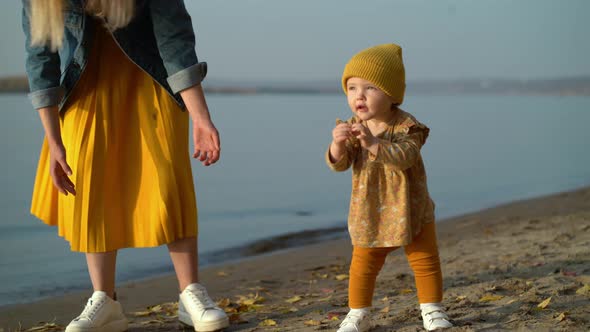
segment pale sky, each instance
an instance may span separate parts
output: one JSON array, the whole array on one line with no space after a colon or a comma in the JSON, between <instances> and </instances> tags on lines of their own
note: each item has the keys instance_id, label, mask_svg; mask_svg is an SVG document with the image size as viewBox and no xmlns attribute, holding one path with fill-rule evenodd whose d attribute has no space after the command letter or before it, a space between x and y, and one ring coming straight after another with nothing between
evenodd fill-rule
<instances>
[{"instance_id":1,"label":"pale sky","mask_svg":"<svg viewBox=\"0 0 590 332\"><path fill-rule=\"evenodd\" d=\"M197 37L197 53L200 60L209 62L209 79L241 82L267 80L286 81L338 80L345 63L357 51L376 44L394 42L403 46L407 80L473 78L503 78L526 79L590 75L590 0L584 0L471 0L408 0L404 1L384 0L186 0L187 7L193 19ZM0 13L0 76L20 74L24 73L24 41L20 24L21 1L4 1Z\"/></svg>"}]
</instances>

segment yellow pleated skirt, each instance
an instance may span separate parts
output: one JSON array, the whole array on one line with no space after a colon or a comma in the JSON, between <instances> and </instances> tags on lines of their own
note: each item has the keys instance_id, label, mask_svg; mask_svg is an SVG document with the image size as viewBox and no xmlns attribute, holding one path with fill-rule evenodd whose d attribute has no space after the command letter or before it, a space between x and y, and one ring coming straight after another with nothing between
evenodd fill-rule
<instances>
[{"instance_id":1,"label":"yellow pleated skirt","mask_svg":"<svg viewBox=\"0 0 590 332\"><path fill-rule=\"evenodd\" d=\"M69 242L72 251L87 252L103 252L132 247L152 247L197 235L197 209L188 147L189 121L187 112L183 112L170 95L155 81L127 58L107 31L101 28L97 31L88 65L68 101L61 118L61 134L66 150L67 161L73 171L71 178L78 194L65 196L54 187L49 171L50 157L46 138L42 146L32 198L31 213L48 225L57 226L58 234Z\"/></svg>"}]
</instances>

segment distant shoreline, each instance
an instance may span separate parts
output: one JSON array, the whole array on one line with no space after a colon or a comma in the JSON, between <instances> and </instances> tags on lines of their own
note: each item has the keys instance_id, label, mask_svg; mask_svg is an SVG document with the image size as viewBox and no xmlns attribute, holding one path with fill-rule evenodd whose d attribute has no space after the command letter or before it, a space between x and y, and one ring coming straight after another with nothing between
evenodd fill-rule
<instances>
[{"instance_id":1,"label":"distant shoreline","mask_svg":"<svg viewBox=\"0 0 590 332\"><path fill-rule=\"evenodd\" d=\"M590 96L590 76L582 76L578 77L528 80L494 79L437 80L427 81L408 81L406 90L408 94L432 95L437 94L483 94L506 95L544 95L567 96ZM285 82L274 82L258 83L246 82L242 83L204 82L205 93L216 94L256 95L261 94L340 94L342 90L338 83L326 82L297 82L293 83ZM26 76L12 76L0 78L0 93L27 93L29 89Z\"/></svg>"}]
</instances>

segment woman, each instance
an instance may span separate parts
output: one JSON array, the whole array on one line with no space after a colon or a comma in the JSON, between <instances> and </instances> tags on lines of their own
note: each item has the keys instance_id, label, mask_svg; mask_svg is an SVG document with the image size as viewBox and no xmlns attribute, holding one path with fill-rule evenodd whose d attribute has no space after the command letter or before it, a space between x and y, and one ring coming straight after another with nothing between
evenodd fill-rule
<instances>
[{"instance_id":1,"label":"woman","mask_svg":"<svg viewBox=\"0 0 590 332\"><path fill-rule=\"evenodd\" d=\"M69 241L72 251L85 253L94 291L81 314L68 325L66 331L124 331L128 324L115 292L115 267L117 250L122 248L167 245L180 284L179 319L199 331L212 331L229 326L227 315L211 300L203 286L198 283L197 244L197 210L188 150L189 116L192 121L194 154L206 167L219 160L220 146L218 133L211 119L200 82L206 75L206 63L198 61L194 48L195 40L191 19L182 0L23 0L23 28L26 36L27 68L32 106L39 112L45 133L34 189L31 212L47 224L57 226L59 235Z\"/></svg>"}]
</instances>

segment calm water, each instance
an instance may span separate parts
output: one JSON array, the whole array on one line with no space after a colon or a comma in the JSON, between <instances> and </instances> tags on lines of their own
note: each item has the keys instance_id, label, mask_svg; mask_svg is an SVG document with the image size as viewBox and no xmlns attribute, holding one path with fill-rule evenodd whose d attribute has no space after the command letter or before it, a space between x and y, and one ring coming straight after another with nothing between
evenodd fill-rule
<instances>
[{"instance_id":1,"label":"calm water","mask_svg":"<svg viewBox=\"0 0 590 332\"><path fill-rule=\"evenodd\" d=\"M275 235L308 229L345 224L350 188L350 173L332 174L324 164L324 153L330 140L335 117L346 118L349 114L344 97L336 95L272 95L240 96L210 95L208 99L214 120L222 136L222 158L217 166L206 168L195 162L193 166L200 217L200 250L204 260L209 252ZM437 215L439 219L514 200L590 185L590 154L587 147L590 142L590 97L488 96L408 96L404 108L432 128L431 135L423 150L431 193L437 205ZM70 253L68 244L56 235L56 229L45 225L28 214L31 190L43 133L36 113L32 110L24 95L0 95L0 212L0 305L32 300L90 286L83 254ZM118 277L119 282L173 271L164 247L151 249L128 249L120 251Z\"/></svg>"}]
</instances>

